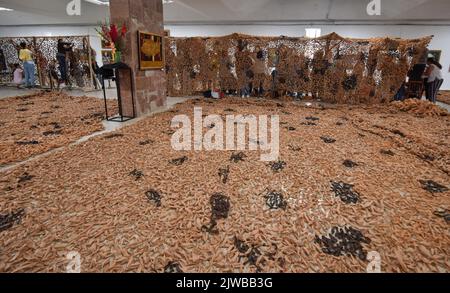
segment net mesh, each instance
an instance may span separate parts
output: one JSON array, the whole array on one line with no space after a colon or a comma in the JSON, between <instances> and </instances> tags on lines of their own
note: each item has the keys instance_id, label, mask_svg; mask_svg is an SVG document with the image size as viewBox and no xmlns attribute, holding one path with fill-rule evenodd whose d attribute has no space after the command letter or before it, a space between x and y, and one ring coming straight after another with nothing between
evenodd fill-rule
<instances>
[{"instance_id":1,"label":"net mesh","mask_svg":"<svg viewBox=\"0 0 450 293\"><path fill-rule=\"evenodd\" d=\"M426 55L428 45L432 37L408 40L385 38L363 39L348 39L334 33L315 39L283 37L261 37L239 34L234 34L222 37L166 38L165 48L168 96L190 96L209 89L219 88L223 91L238 91L251 84L254 89L262 87L266 95L293 93L322 99L323 101L335 103L381 103L391 101L402 84L413 65Z\"/></svg>"}]
</instances>

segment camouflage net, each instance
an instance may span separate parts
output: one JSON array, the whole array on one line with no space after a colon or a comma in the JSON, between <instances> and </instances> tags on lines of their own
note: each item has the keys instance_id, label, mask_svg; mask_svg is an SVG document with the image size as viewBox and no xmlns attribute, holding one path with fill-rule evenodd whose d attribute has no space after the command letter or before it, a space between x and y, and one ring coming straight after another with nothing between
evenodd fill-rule
<instances>
[{"instance_id":1,"label":"camouflage net","mask_svg":"<svg viewBox=\"0 0 450 293\"><path fill-rule=\"evenodd\" d=\"M255 88L263 87L266 95L293 93L320 98L325 102L340 103L381 103L391 101L405 79L408 72L426 53L427 47L432 37L409 40L384 38L370 39L347 39L334 33L315 39L280 37L260 37L238 34L221 37L167 38L165 45L167 88L169 96L189 96L214 88L219 88L223 91L238 91L250 83Z\"/></svg>"},{"instance_id":2,"label":"camouflage net","mask_svg":"<svg viewBox=\"0 0 450 293\"><path fill-rule=\"evenodd\" d=\"M36 67L36 80L39 85L46 88L50 87L50 78L51 70L59 74L59 66L56 59L57 51L57 45L58 39L63 39L63 41L73 44L73 50L67 56L68 77L70 84L74 87L82 88L93 87L90 69L89 54L89 36L66 36L62 37L54 36L52 37L20 37L14 38L4 37L0 38L0 51L4 57L0 59L0 84L10 84L13 80L13 64L22 64L18 57L18 48L20 43L24 42L35 52L34 56Z\"/></svg>"}]
</instances>

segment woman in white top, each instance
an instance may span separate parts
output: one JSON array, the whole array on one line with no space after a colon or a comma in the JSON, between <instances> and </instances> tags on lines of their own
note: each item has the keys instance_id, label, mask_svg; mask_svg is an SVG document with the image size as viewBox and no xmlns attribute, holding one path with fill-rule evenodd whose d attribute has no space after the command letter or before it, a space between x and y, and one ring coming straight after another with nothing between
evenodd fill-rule
<instances>
[{"instance_id":1,"label":"woman in white top","mask_svg":"<svg viewBox=\"0 0 450 293\"><path fill-rule=\"evenodd\" d=\"M429 77L428 78L426 86L427 86L427 100L432 101L430 102L436 103L436 97L439 90L443 83L442 73L441 72L442 66L432 58L428 58L427 62L428 66L425 72L425 76Z\"/></svg>"}]
</instances>

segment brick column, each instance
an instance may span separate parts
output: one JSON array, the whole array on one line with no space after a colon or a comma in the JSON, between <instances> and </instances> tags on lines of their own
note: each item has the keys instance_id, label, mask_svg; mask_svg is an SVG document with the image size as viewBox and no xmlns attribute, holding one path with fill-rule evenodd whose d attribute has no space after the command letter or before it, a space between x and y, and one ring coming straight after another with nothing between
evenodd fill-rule
<instances>
[{"instance_id":1,"label":"brick column","mask_svg":"<svg viewBox=\"0 0 450 293\"><path fill-rule=\"evenodd\" d=\"M141 116L166 105L166 79L165 72L161 70L154 70L140 71L139 67L138 48L138 30L163 35L164 35L163 12L163 5L162 0L110 0L110 8L111 22L118 25L125 23L128 29L126 48L122 54L122 61L130 66L133 71L133 79L135 87L135 94L136 112L138 116ZM130 105L124 105L126 109Z\"/></svg>"}]
</instances>

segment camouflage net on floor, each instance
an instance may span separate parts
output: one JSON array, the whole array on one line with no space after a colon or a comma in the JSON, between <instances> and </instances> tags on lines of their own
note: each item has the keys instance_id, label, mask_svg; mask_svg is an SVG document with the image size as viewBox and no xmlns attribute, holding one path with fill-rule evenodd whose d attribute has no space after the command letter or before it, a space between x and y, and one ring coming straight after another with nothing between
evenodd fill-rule
<instances>
[{"instance_id":1,"label":"camouflage net on floor","mask_svg":"<svg viewBox=\"0 0 450 293\"><path fill-rule=\"evenodd\" d=\"M408 72L426 53L427 47L432 37L409 40L384 38L370 39L347 39L334 33L315 39L280 37L260 37L238 34L221 37L167 38L165 48L167 79L167 88L169 96L179 96L194 95L212 88L219 88L224 91L231 90L238 91L251 83L254 88L264 87L265 95L276 93L283 94L289 92L312 96L333 103L381 103L391 101L405 79Z\"/></svg>"}]
</instances>

